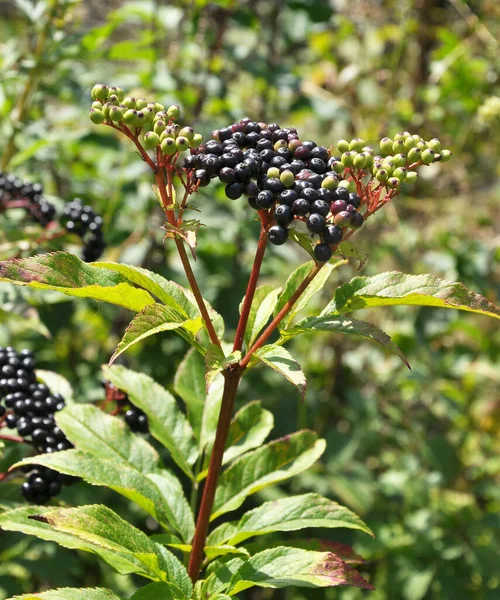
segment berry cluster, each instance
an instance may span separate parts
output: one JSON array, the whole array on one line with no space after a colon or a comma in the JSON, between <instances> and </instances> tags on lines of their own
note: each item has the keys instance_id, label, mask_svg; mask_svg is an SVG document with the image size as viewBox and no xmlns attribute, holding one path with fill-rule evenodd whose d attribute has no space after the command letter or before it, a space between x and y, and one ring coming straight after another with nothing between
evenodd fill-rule
<instances>
[{"instance_id":1,"label":"berry cluster","mask_svg":"<svg viewBox=\"0 0 500 600\"><path fill-rule=\"evenodd\" d=\"M251 207L257 210L271 211L276 224L268 229L269 242L280 246L287 240L289 233L288 227L295 221L304 221L311 235L318 235L320 241L314 248L315 258L321 262L328 261L332 254L332 248L342 240L346 228L356 229L362 226L364 221L362 214L357 210L362 203L349 181L343 181L331 168L332 160L326 147L320 146L311 140L300 141L296 128L282 128L276 123L267 124L244 118L239 122L214 132L213 138L184 160L184 169L195 169L195 178L201 186L208 185L211 179L217 177L226 185L225 192L228 198L236 200L245 194Z\"/></svg>"},{"instance_id":2,"label":"berry cluster","mask_svg":"<svg viewBox=\"0 0 500 600\"><path fill-rule=\"evenodd\" d=\"M102 229L103 218L96 215L92 208L88 205L83 205L78 197L66 205L61 221L67 231L76 233L84 242L82 259L86 262L96 261L101 255L106 245L104 239Z\"/></svg>"},{"instance_id":3,"label":"berry cluster","mask_svg":"<svg viewBox=\"0 0 500 600\"><path fill-rule=\"evenodd\" d=\"M125 422L126 422L130 430L135 433L148 433L149 431L148 419L146 414L140 409L131 403L126 393L119 389L110 382L105 382L104 380L103 385L106 391L106 402L112 402L116 404L116 409L112 414L123 414Z\"/></svg>"},{"instance_id":4,"label":"berry cluster","mask_svg":"<svg viewBox=\"0 0 500 600\"><path fill-rule=\"evenodd\" d=\"M176 121L180 116L180 109L178 105L173 105L167 108L158 102L149 101L145 98L126 97L122 88L116 86L110 87L104 84L96 84L91 91L91 96L93 100L89 115L92 122L96 124L107 124L136 136L142 133L142 145L149 150L159 150L166 157L170 157L191 148L196 148L202 143L202 136L191 127L181 127Z\"/></svg>"},{"instance_id":5,"label":"berry cluster","mask_svg":"<svg viewBox=\"0 0 500 600\"><path fill-rule=\"evenodd\" d=\"M56 217L56 211L55 206L43 198L43 185L35 183L24 182L20 179L12 174L5 174L0 171L0 210L5 209L8 205L8 201L24 201L23 207L28 211L34 221L45 227Z\"/></svg>"},{"instance_id":6,"label":"berry cluster","mask_svg":"<svg viewBox=\"0 0 500 600\"><path fill-rule=\"evenodd\" d=\"M35 222L39 223L42 227L46 227L56 219L56 209L54 205L43 198L43 188L41 184L23 182L13 174L5 175L0 172L0 212L9 208L24 208ZM83 242L83 251L82 259L87 262L95 261L99 259L106 245L104 239L102 229L102 218L96 215L90 206L82 206L81 200L77 198L67 204L60 222L67 231L79 235Z\"/></svg>"},{"instance_id":7,"label":"berry cluster","mask_svg":"<svg viewBox=\"0 0 500 600\"><path fill-rule=\"evenodd\" d=\"M35 372L36 362L32 352L25 350L18 352L11 347L0 348L0 427L5 426L11 429L17 429L18 435L31 445L40 453L50 453L69 449L73 447L55 421L54 414L65 406L64 398L58 393L52 393L45 384L37 382ZM58 494L62 484L74 482L74 478L58 473L50 469L28 466L24 470L31 473L28 479L21 487L21 492L26 500L42 504Z\"/></svg>"}]
</instances>

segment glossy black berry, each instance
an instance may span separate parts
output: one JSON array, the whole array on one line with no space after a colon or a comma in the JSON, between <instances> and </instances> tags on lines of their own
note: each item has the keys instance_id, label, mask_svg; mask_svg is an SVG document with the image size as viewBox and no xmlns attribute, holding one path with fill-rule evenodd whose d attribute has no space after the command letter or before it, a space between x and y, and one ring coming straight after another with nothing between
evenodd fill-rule
<instances>
[{"instance_id":1,"label":"glossy black berry","mask_svg":"<svg viewBox=\"0 0 500 600\"><path fill-rule=\"evenodd\" d=\"M282 245L287 241L289 232L286 228L280 225L274 225L269 229L268 234L269 241L274 245Z\"/></svg>"},{"instance_id":2,"label":"glossy black berry","mask_svg":"<svg viewBox=\"0 0 500 600\"><path fill-rule=\"evenodd\" d=\"M225 192L226 196L230 199L235 200L239 199L243 195L244 189L244 185L238 181L234 183L230 184L225 187Z\"/></svg>"},{"instance_id":3,"label":"glossy black berry","mask_svg":"<svg viewBox=\"0 0 500 600\"><path fill-rule=\"evenodd\" d=\"M291 207L285 204L281 204L277 206L274 212L274 217L277 223L284 226L288 225L292 222L294 217Z\"/></svg>"},{"instance_id":4,"label":"glossy black berry","mask_svg":"<svg viewBox=\"0 0 500 600\"><path fill-rule=\"evenodd\" d=\"M207 171L203 169L197 169L194 174L194 178L195 182L199 187L203 187L207 186L210 182L210 177Z\"/></svg>"},{"instance_id":5,"label":"glossy black berry","mask_svg":"<svg viewBox=\"0 0 500 600\"><path fill-rule=\"evenodd\" d=\"M282 191L278 198L279 202L288 206L292 206L295 201L298 197L298 193L295 190L289 189Z\"/></svg>"},{"instance_id":6,"label":"glossy black berry","mask_svg":"<svg viewBox=\"0 0 500 600\"><path fill-rule=\"evenodd\" d=\"M321 233L325 229L326 225L326 218L318 213L312 213L307 220L307 226L310 231L314 233Z\"/></svg>"},{"instance_id":7,"label":"glossy black berry","mask_svg":"<svg viewBox=\"0 0 500 600\"><path fill-rule=\"evenodd\" d=\"M349 193L348 202L350 204L356 208L356 209L360 207L361 201L360 197L355 193Z\"/></svg>"},{"instance_id":8,"label":"glossy black berry","mask_svg":"<svg viewBox=\"0 0 500 600\"><path fill-rule=\"evenodd\" d=\"M269 190L263 190L257 195L256 200L257 205L262 209L266 210L271 208L274 204L275 198L274 194Z\"/></svg>"},{"instance_id":9,"label":"glossy black berry","mask_svg":"<svg viewBox=\"0 0 500 600\"><path fill-rule=\"evenodd\" d=\"M330 259L332 255L332 251L329 245L325 243L320 243L314 247L314 255L317 261L322 263L326 262Z\"/></svg>"},{"instance_id":10,"label":"glossy black berry","mask_svg":"<svg viewBox=\"0 0 500 600\"><path fill-rule=\"evenodd\" d=\"M293 204L292 206L292 210L294 214L299 215L306 215L310 210L310 204L306 199L302 198L298 198Z\"/></svg>"},{"instance_id":11,"label":"glossy black berry","mask_svg":"<svg viewBox=\"0 0 500 600\"><path fill-rule=\"evenodd\" d=\"M333 192L335 198L341 200L343 200L347 202L349 199L349 194L348 190L343 187L337 187Z\"/></svg>"},{"instance_id":12,"label":"glossy black berry","mask_svg":"<svg viewBox=\"0 0 500 600\"><path fill-rule=\"evenodd\" d=\"M323 200L319 199L314 201L311 205L311 213L317 213L325 217L329 214L330 210L330 206L329 203L328 203Z\"/></svg>"},{"instance_id":13,"label":"glossy black berry","mask_svg":"<svg viewBox=\"0 0 500 600\"><path fill-rule=\"evenodd\" d=\"M335 225L328 225L325 230L321 234L321 238L324 243L329 245L338 244L342 240L343 234L342 229Z\"/></svg>"}]
</instances>

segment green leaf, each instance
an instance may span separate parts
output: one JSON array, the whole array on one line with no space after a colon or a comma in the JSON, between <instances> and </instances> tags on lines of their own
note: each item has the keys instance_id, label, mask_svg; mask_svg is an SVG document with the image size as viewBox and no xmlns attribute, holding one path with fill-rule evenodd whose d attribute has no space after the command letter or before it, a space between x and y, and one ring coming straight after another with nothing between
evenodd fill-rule
<instances>
[{"instance_id":1,"label":"green leaf","mask_svg":"<svg viewBox=\"0 0 500 600\"><path fill-rule=\"evenodd\" d=\"M268 502L246 513L238 522L226 523L220 526L211 533L207 540L207 544L212 545L226 544L235 546L252 537L282 531L295 531L311 527L324 528L344 528L357 529L373 535L371 531L361 519L350 510L333 501L314 493L309 493Z\"/></svg>"},{"instance_id":2,"label":"green leaf","mask_svg":"<svg viewBox=\"0 0 500 600\"><path fill-rule=\"evenodd\" d=\"M135 573L140 567L134 557L121 554L99 546L92 542L86 541L71 533L58 531L46 523L31 517L40 516L53 511L54 507L25 506L0 514L0 528L6 531L13 531L35 536L42 540L55 542L64 548L81 550L95 554L110 565L120 574L126 574Z\"/></svg>"},{"instance_id":3,"label":"green leaf","mask_svg":"<svg viewBox=\"0 0 500 600\"><path fill-rule=\"evenodd\" d=\"M357 565L365 563L364 559L357 553L350 546L329 540L313 539L305 539L291 538L293 539L281 540L267 541L260 540L249 544L245 544L245 547L252 555L264 549L276 548L280 546L285 547L290 547L308 550L312 550L322 552L329 552L334 554L348 564L353 565Z\"/></svg>"},{"instance_id":4,"label":"green leaf","mask_svg":"<svg viewBox=\"0 0 500 600\"><path fill-rule=\"evenodd\" d=\"M176 310L164 305L156 304L152 304L141 310L134 318L128 326L122 338L109 362L111 364L124 352L132 346L150 336L166 331L175 331L193 346L197 347L199 351L204 352L203 348L196 340L194 336L204 324L200 316L191 320L187 320L179 313Z\"/></svg>"},{"instance_id":5,"label":"green leaf","mask_svg":"<svg viewBox=\"0 0 500 600\"><path fill-rule=\"evenodd\" d=\"M214 344L210 344L210 345L205 356L206 370L205 374L206 386L206 392L208 393L212 384L217 376L219 374L229 366L238 362L241 358L241 352L239 351L233 352L226 357L220 347Z\"/></svg>"},{"instance_id":6,"label":"green leaf","mask_svg":"<svg viewBox=\"0 0 500 600\"><path fill-rule=\"evenodd\" d=\"M59 393L64 397L66 404L71 404L74 402L72 386L66 378L55 372L37 369L36 372L37 381L38 380L47 385L51 392L52 393Z\"/></svg>"},{"instance_id":7,"label":"green leaf","mask_svg":"<svg viewBox=\"0 0 500 600\"><path fill-rule=\"evenodd\" d=\"M274 344L269 344L257 350L253 356L285 377L289 381L298 388L301 396L303 399L305 394L307 385L305 376L299 363L295 361L289 352L281 346Z\"/></svg>"},{"instance_id":8,"label":"green leaf","mask_svg":"<svg viewBox=\"0 0 500 600\"><path fill-rule=\"evenodd\" d=\"M190 349L179 366L176 372L174 382L174 391L185 403L189 419L193 428L194 434L198 440L200 436L204 407L206 398L205 363L203 357L198 354L194 349Z\"/></svg>"},{"instance_id":9,"label":"green leaf","mask_svg":"<svg viewBox=\"0 0 500 600\"><path fill-rule=\"evenodd\" d=\"M5 306L0 307L0 324L8 324L10 328L14 330L16 334L23 333L27 331L32 332L36 332L48 339L52 338L50 332L44 323L40 319L38 312L33 307L29 307L22 311L18 312L5 305Z\"/></svg>"},{"instance_id":10,"label":"green leaf","mask_svg":"<svg viewBox=\"0 0 500 600\"><path fill-rule=\"evenodd\" d=\"M75 255L63 252L57 252L24 259L12 259L0 262L0 281L5 281L18 285L57 291L70 296L96 299L127 308L136 312L140 311L146 306L154 303L154 299L145 290L139 289L130 281L119 273L83 262Z\"/></svg>"},{"instance_id":11,"label":"green leaf","mask_svg":"<svg viewBox=\"0 0 500 600\"><path fill-rule=\"evenodd\" d=\"M115 365L111 367L103 367L104 378L126 393L132 403L146 413L148 418L150 433L169 450L173 460L189 477L193 478L191 466L196 462L198 454L196 442L189 422L178 406L174 397L164 388L147 375L129 370L122 366Z\"/></svg>"},{"instance_id":12,"label":"green leaf","mask_svg":"<svg viewBox=\"0 0 500 600\"><path fill-rule=\"evenodd\" d=\"M141 588L134 593L130 600L175 600L176 598L175 591L169 583L159 582L153 582Z\"/></svg>"},{"instance_id":13,"label":"green leaf","mask_svg":"<svg viewBox=\"0 0 500 600\"><path fill-rule=\"evenodd\" d=\"M16 599L29 600L120 600L120 598L111 591L103 588L60 588L58 589L50 590L33 594L28 594L12 597Z\"/></svg>"},{"instance_id":14,"label":"green leaf","mask_svg":"<svg viewBox=\"0 0 500 600\"><path fill-rule=\"evenodd\" d=\"M215 498L213 511L212 520L225 513L236 509L241 506L246 497L270 485L276 484L302 472L310 467L323 453L325 449L325 441L317 438L316 432L305 430L278 439L242 456L229 466L221 475Z\"/></svg>"},{"instance_id":15,"label":"green leaf","mask_svg":"<svg viewBox=\"0 0 500 600\"><path fill-rule=\"evenodd\" d=\"M467 289L463 284L440 279L428 274L420 275L410 275L394 271L384 273L371 277L357 277L337 289L333 300L325 309L322 314L341 314L374 306L403 305L429 306L462 310L482 314L500 319L500 308L496 306L480 295Z\"/></svg>"},{"instance_id":16,"label":"green leaf","mask_svg":"<svg viewBox=\"0 0 500 600\"><path fill-rule=\"evenodd\" d=\"M192 525L187 521L186 514L187 503L184 497L180 495L180 483L177 488L177 496L166 493L173 487L172 480L173 476L164 471L146 474L141 472L135 466L113 458L100 458L75 450L69 450L55 453L39 455L27 458L17 464L12 468L26 464L37 464L49 467L59 472L81 478L92 485L107 487L119 493L138 505L155 519L164 527L168 529L171 524L181 535L189 537L192 533ZM166 483L159 479L164 477Z\"/></svg>"},{"instance_id":17,"label":"green leaf","mask_svg":"<svg viewBox=\"0 0 500 600\"><path fill-rule=\"evenodd\" d=\"M320 587L332 587L342 585L348 585L368 589L374 588L355 570L333 554L326 552L318 552L282 547L260 552L242 564L232 578L229 587L228 594L233 595L254 586L277 589L290 586L315 588Z\"/></svg>"},{"instance_id":18,"label":"green leaf","mask_svg":"<svg viewBox=\"0 0 500 600\"><path fill-rule=\"evenodd\" d=\"M268 285L261 286L256 289L248 319L244 339L247 348L250 348L259 333L267 323L272 315L276 305L278 296L281 292L281 288L273 288L273 286ZM241 305L240 310L241 313Z\"/></svg>"},{"instance_id":19,"label":"green leaf","mask_svg":"<svg viewBox=\"0 0 500 600\"><path fill-rule=\"evenodd\" d=\"M294 336L306 333L321 332L334 332L339 334L360 336L375 341L400 358L409 369L410 366L404 354L388 335L376 326L366 322L347 317L323 314L323 316L306 318L300 321L293 328L280 332L285 341Z\"/></svg>"},{"instance_id":20,"label":"green leaf","mask_svg":"<svg viewBox=\"0 0 500 600\"><path fill-rule=\"evenodd\" d=\"M289 230L289 238L300 246L314 259L314 248L312 243L311 236L305 233L297 231L295 228L291 227Z\"/></svg>"},{"instance_id":21,"label":"green leaf","mask_svg":"<svg viewBox=\"0 0 500 600\"><path fill-rule=\"evenodd\" d=\"M225 381L222 375L219 375L214 381L206 398L205 404L203 408L199 447L201 451L206 448L208 444L213 443L217 427Z\"/></svg>"},{"instance_id":22,"label":"green leaf","mask_svg":"<svg viewBox=\"0 0 500 600\"><path fill-rule=\"evenodd\" d=\"M228 436L227 447L223 457L223 464L228 463L249 450L259 447L266 439L273 427L274 422L274 418L271 412L262 408L260 401L253 401L240 409L235 415L231 423ZM204 469L196 479L201 480L206 477L208 470L208 464L210 457L210 449L206 449Z\"/></svg>"},{"instance_id":23,"label":"green leaf","mask_svg":"<svg viewBox=\"0 0 500 600\"><path fill-rule=\"evenodd\" d=\"M185 598L190 598L192 591L192 585L186 570L179 560L163 546L152 541L147 535L124 520L109 508L101 505L91 505L82 507L49 511L38 517L57 531L68 533L99 548L103 548L126 557L130 557L138 564L138 574L145 576L156 581L170 582L171 586L177 588L176 593L183 594Z\"/></svg>"}]
</instances>

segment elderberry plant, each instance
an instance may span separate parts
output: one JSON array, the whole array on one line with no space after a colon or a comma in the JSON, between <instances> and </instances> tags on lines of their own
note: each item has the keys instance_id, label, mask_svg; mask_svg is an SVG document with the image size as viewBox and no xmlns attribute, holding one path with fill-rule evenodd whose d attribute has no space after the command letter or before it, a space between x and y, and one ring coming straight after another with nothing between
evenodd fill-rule
<instances>
[{"instance_id":1,"label":"elderberry plant","mask_svg":"<svg viewBox=\"0 0 500 600\"><path fill-rule=\"evenodd\" d=\"M246 499L268 485L278 484L306 470L322 456L326 442L307 429L264 443L273 428L273 415L257 401L234 410L240 380L259 366L273 368L305 395L307 380L299 364L284 346L293 337L314 332L332 332L369 338L407 362L402 352L382 330L350 315L361 308L389 305L414 305L452 308L500 318L500 308L461 285L430 276L391 272L369 277L358 276L338 288L320 315L299 316L337 268L345 266L350 240L369 218L416 180L418 169L434 162L446 162L452 155L435 139L427 141L406 131L382 139L376 149L357 138L327 148L301 138L295 129L244 119L214 132L206 143L191 126L179 123L180 108L126 96L121 88L98 84L92 90L91 120L125 135L135 146L154 177L153 189L165 214L165 239L176 246L191 289L139 267L109 262L86 264L74 255L62 252L0 262L0 278L11 283L59 291L68 295L98 299L137 312L103 372L107 412L89 404L69 404L53 417L73 448L29 457L12 467L35 466L79 478L92 485L108 487L132 501L156 520L163 532L150 537L101 504L66 509L56 506L20 507L0 515L1 528L24 532L96 554L121 573L135 573L152 581L133 594L132 599L227 600L254 586L268 588L354 586L373 589L354 567L361 559L345 545L287 537L286 532L315 528L348 527L371 535L369 527L347 508L317 494L286 496L244 513L239 519L223 522L220 518L240 508ZM202 221L189 217L192 196L218 177L229 201L248 197L249 217L260 221L260 235L233 342L226 342L224 320L203 297L185 246L196 259L196 237ZM120 355L145 338L164 331L176 332L191 347L176 374L173 394L147 376L113 363ZM267 244L298 243L312 258L297 268L280 289L257 285ZM48 599L117 599L110 590L63 589L36 595ZM148 434L166 449L176 471L164 468ZM277 534L272 543L266 542L267 534Z\"/></svg>"}]
</instances>

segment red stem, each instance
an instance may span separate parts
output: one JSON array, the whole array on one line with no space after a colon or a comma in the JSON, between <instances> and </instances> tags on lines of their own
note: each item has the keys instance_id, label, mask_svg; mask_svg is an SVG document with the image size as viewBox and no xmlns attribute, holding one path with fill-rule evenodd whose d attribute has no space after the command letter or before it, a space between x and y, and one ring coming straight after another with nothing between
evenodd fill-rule
<instances>
[{"instance_id":1,"label":"red stem","mask_svg":"<svg viewBox=\"0 0 500 600\"><path fill-rule=\"evenodd\" d=\"M299 299L302 294L315 277L325 263L316 263L303 281L268 326L258 338L240 362L240 367L244 368L247 366L256 350L263 346L268 339L278 326L282 320Z\"/></svg>"},{"instance_id":2,"label":"red stem","mask_svg":"<svg viewBox=\"0 0 500 600\"><path fill-rule=\"evenodd\" d=\"M262 264L268 240L266 223L265 222L265 215L261 215L261 229L255 257L246 292L238 324L233 348L233 352L241 350L252 304Z\"/></svg>"},{"instance_id":3,"label":"red stem","mask_svg":"<svg viewBox=\"0 0 500 600\"><path fill-rule=\"evenodd\" d=\"M23 438L19 436L8 435L0 434L0 440L9 441L19 443L29 443Z\"/></svg>"},{"instance_id":4,"label":"red stem","mask_svg":"<svg viewBox=\"0 0 500 600\"><path fill-rule=\"evenodd\" d=\"M226 445L236 394L243 370L238 368L224 372L225 382L215 440L211 455L207 478L205 484L197 520L195 533L188 568L189 576L194 584L198 579L204 555L204 550L214 501L224 453Z\"/></svg>"}]
</instances>

